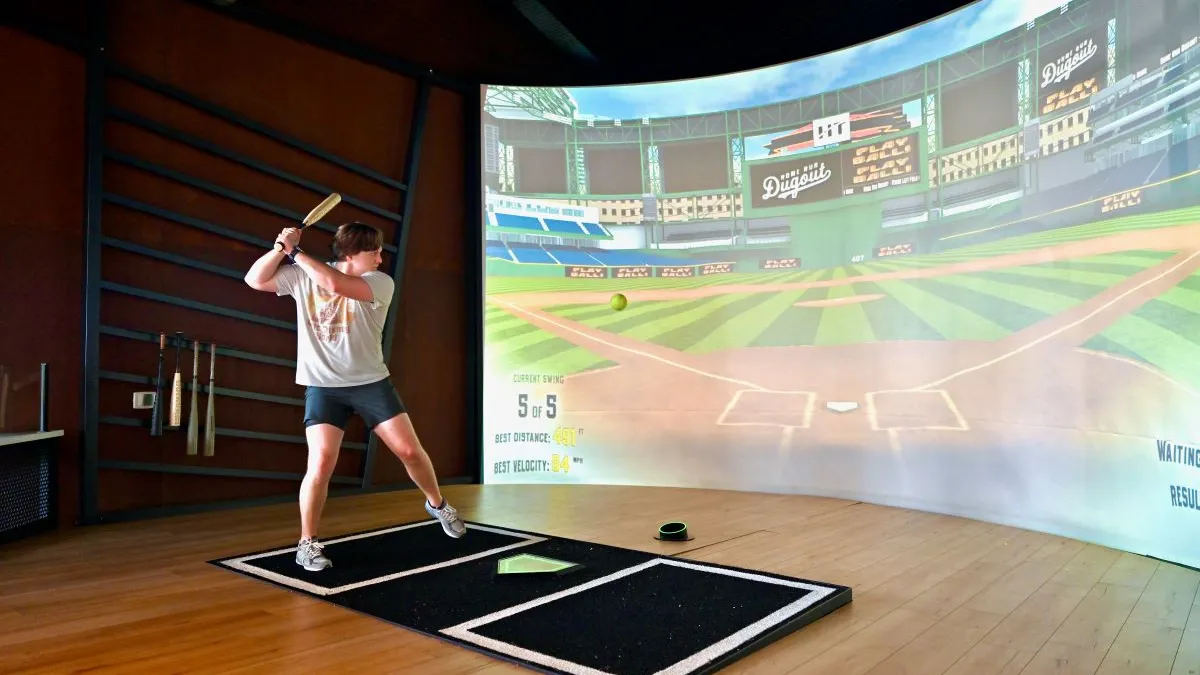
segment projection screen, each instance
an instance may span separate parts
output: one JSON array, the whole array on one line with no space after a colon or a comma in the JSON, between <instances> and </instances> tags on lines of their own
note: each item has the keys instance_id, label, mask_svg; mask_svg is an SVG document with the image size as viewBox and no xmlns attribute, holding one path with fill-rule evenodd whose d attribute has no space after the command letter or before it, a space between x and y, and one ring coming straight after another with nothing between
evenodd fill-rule
<instances>
[{"instance_id":1,"label":"projection screen","mask_svg":"<svg viewBox=\"0 0 1200 675\"><path fill-rule=\"evenodd\" d=\"M823 495L967 516L1076 538L1200 567L1200 116L1199 0L1093 0L1070 3L988 0L884 39L808 60L702 80L600 88L486 86L481 93L485 267L485 482L677 486Z\"/></svg>"}]
</instances>

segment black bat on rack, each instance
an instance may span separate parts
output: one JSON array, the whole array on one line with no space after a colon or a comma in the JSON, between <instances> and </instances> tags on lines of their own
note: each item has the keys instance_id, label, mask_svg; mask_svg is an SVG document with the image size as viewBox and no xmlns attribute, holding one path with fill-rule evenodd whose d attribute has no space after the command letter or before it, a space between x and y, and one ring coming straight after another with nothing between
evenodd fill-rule
<instances>
[{"instance_id":1,"label":"black bat on rack","mask_svg":"<svg viewBox=\"0 0 1200 675\"><path fill-rule=\"evenodd\" d=\"M150 435L155 436L161 436L163 432L163 395L164 391L163 378L164 353L166 346L166 335L163 331L159 337L159 344L157 370L155 382L155 393L152 410Z\"/></svg>"}]
</instances>

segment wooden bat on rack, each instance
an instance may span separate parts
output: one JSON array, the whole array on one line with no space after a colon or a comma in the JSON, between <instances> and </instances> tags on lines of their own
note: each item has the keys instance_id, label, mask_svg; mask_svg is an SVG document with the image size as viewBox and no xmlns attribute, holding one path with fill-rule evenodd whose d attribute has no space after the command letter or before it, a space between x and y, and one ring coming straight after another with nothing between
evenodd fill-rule
<instances>
[{"instance_id":1,"label":"wooden bat on rack","mask_svg":"<svg viewBox=\"0 0 1200 675\"><path fill-rule=\"evenodd\" d=\"M176 333L175 343L176 347L176 363L172 386L172 392L170 404L169 428L178 429L182 424L182 397L183 393L180 357L180 353L182 338L180 334Z\"/></svg>"},{"instance_id":2,"label":"wooden bat on rack","mask_svg":"<svg viewBox=\"0 0 1200 675\"><path fill-rule=\"evenodd\" d=\"M193 368L190 403L190 414L187 433L186 455L194 455L198 454L198 428L199 424L198 413L198 393L199 383L198 374L200 349L198 340L193 340Z\"/></svg>"},{"instance_id":3,"label":"wooden bat on rack","mask_svg":"<svg viewBox=\"0 0 1200 675\"><path fill-rule=\"evenodd\" d=\"M215 455L215 434L216 436L214 391L215 385L215 364L217 352L217 344L213 342L210 346L210 377L208 387L208 394L203 455L209 457Z\"/></svg>"},{"instance_id":4,"label":"wooden bat on rack","mask_svg":"<svg viewBox=\"0 0 1200 675\"><path fill-rule=\"evenodd\" d=\"M303 220L301 226L301 230L317 222L331 211L333 208L339 204L342 198L340 194L335 192L326 197L323 201L314 208L309 213ZM283 251L283 245L277 241L273 247L279 251Z\"/></svg>"},{"instance_id":5,"label":"wooden bat on rack","mask_svg":"<svg viewBox=\"0 0 1200 675\"><path fill-rule=\"evenodd\" d=\"M163 381L163 368L164 352L166 345L166 333L161 332L159 342L157 373L155 381L155 395L152 409L151 424L151 436L161 436L163 431L163 402L162 402L164 390Z\"/></svg>"}]
</instances>

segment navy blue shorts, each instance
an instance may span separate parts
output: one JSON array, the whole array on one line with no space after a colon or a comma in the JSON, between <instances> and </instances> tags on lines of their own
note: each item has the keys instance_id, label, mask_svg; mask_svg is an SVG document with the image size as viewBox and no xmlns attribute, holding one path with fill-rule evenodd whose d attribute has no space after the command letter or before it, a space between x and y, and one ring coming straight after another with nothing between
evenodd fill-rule
<instances>
[{"instance_id":1,"label":"navy blue shorts","mask_svg":"<svg viewBox=\"0 0 1200 675\"><path fill-rule=\"evenodd\" d=\"M304 427L326 422L343 430L351 415L356 413L363 418L368 430L405 411L402 401L388 378L362 385L343 387L327 387L307 386L305 393L305 410Z\"/></svg>"}]
</instances>

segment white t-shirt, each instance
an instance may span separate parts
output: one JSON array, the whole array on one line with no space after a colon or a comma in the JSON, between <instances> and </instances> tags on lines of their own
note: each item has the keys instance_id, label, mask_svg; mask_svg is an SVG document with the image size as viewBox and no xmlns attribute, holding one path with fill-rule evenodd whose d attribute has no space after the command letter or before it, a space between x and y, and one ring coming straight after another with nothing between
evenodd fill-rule
<instances>
[{"instance_id":1,"label":"white t-shirt","mask_svg":"<svg viewBox=\"0 0 1200 675\"><path fill-rule=\"evenodd\" d=\"M296 383L305 386L342 387L371 383L390 376L383 357L381 340L388 308L394 294L394 281L387 274L377 271L366 272L361 278L368 283L374 294L373 301L365 302L337 295L322 288L298 264L282 265L275 278L278 296L290 295L296 299L298 339Z\"/></svg>"}]
</instances>

